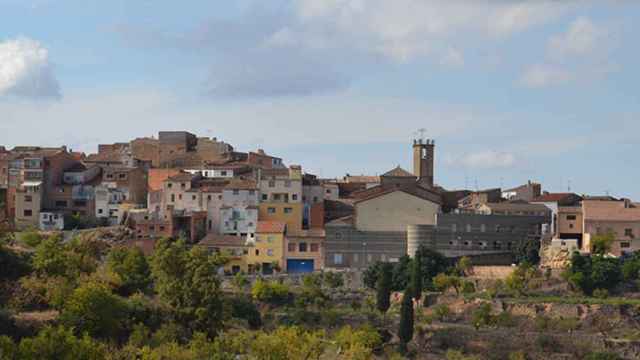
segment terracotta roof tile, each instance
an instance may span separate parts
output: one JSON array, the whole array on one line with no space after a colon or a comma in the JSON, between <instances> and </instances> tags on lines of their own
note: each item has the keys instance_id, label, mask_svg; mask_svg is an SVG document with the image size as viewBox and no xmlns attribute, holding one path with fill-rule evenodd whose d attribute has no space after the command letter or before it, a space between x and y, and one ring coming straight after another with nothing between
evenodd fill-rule
<instances>
[{"instance_id":1,"label":"terracotta roof tile","mask_svg":"<svg viewBox=\"0 0 640 360\"><path fill-rule=\"evenodd\" d=\"M199 246L216 247L240 247L245 246L247 240L243 237L231 235L227 235L207 234L198 244Z\"/></svg>"},{"instance_id":2,"label":"terracotta roof tile","mask_svg":"<svg viewBox=\"0 0 640 360\"><path fill-rule=\"evenodd\" d=\"M577 196L576 194L570 193L547 193L533 199L531 202L558 202L563 200L569 197L574 195Z\"/></svg>"},{"instance_id":3,"label":"terracotta roof tile","mask_svg":"<svg viewBox=\"0 0 640 360\"><path fill-rule=\"evenodd\" d=\"M286 223L277 221L258 221L257 229L256 232L259 233L284 233L286 228Z\"/></svg>"}]
</instances>

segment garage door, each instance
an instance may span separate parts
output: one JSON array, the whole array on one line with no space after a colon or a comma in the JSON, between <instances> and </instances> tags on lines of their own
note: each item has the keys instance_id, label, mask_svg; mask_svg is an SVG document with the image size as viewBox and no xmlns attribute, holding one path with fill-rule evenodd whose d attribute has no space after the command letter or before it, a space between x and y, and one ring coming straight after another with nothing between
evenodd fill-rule
<instances>
[{"instance_id":1,"label":"garage door","mask_svg":"<svg viewBox=\"0 0 640 360\"><path fill-rule=\"evenodd\" d=\"M308 273L314 271L314 260L310 259L287 259L287 273Z\"/></svg>"}]
</instances>

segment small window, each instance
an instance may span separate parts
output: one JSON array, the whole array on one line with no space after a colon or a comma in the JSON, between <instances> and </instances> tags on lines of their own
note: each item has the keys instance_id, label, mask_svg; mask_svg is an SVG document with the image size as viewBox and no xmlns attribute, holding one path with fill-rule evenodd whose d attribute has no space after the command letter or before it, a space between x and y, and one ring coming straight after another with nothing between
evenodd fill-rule
<instances>
[{"instance_id":1,"label":"small window","mask_svg":"<svg viewBox=\"0 0 640 360\"><path fill-rule=\"evenodd\" d=\"M621 248L628 248L630 247L630 243L628 242L621 242L620 245Z\"/></svg>"},{"instance_id":2,"label":"small window","mask_svg":"<svg viewBox=\"0 0 640 360\"><path fill-rule=\"evenodd\" d=\"M237 189L233 189L233 195L239 195L239 190Z\"/></svg>"},{"instance_id":3,"label":"small window","mask_svg":"<svg viewBox=\"0 0 640 360\"><path fill-rule=\"evenodd\" d=\"M182 200L182 194L179 194L178 197L179 200Z\"/></svg>"},{"instance_id":4,"label":"small window","mask_svg":"<svg viewBox=\"0 0 640 360\"><path fill-rule=\"evenodd\" d=\"M259 249L255 249L255 255L258 256L260 255L260 253Z\"/></svg>"},{"instance_id":5,"label":"small window","mask_svg":"<svg viewBox=\"0 0 640 360\"><path fill-rule=\"evenodd\" d=\"M172 183L168 183L167 186L168 188L172 188L173 183L172 185Z\"/></svg>"},{"instance_id":6,"label":"small window","mask_svg":"<svg viewBox=\"0 0 640 360\"><path fill-rule=\"evenodd\" d=\"M625 231L625 236L628 237L632 237L634 236L633 231L633 229L631 228L626 228Z\"/></svg>"},{"instance_id":7,"label":"small window","mask_svg":"<svg viewBox=\"0 0 640 360\"><path fill-rule=\"evenodd\" d=\"M32 217L33 213L33 211L29 209L25 209L27 210L24 210L23 215L24 213L24 217Z\"/></svg>"},{"instance_id":8,"label":"small window","mask_svg":"<svg viewBox=\"0 0 640 360\"><path fill-rule=\"evenodd\" d=\"M212 200L212 196L210 195L208 195L207 198L208 201L211 201Z\"/></svg>"},{"instance_id":9,"label":"small window","mask_svg":"<svg viewBox=\"0 0 640 360\"><path fill-rule=\"evenodd\" d=\"M296 244L294 243L289 243L288 246L288 251L291 252L295 252L296 250Z\"/></svg>"},{"instance_id":10,"label":"small window","mask_svg":"<svg viewBox=\"0 0 640 360\"><path fill-rule=\"evenodd\" d=\"M318 202L318 198L319 197L315 196L313 198L313 203L317 203Z\"/></svg>"},{"instance_id":11,"label":"small window","mask_svg":"<svg viewBox=\"0 0 640 360\"><path fill-rule=\"evenodd\" d=\"M292 194L292 200L295 201L298 199L298 195L296 194Z\"/></svg>"},{"instance_id":12,"label":"small window","mask_svg":"<svg viewBox=\"0 0 640 360\"><path fill-rule=\"evenodd\" d=\"M126 178L126 174L122 173L119 174L119 179L124 179Z\"/></svg>"},{"instance_id":13,"label":"small window","mask_svg":"<svg viewBox=\"0 0 640 360\"><path fill-rule=\"evenodd\" d=\"M307 252L307 243L300 243L299 246L299 251L302 252Z\"/></svg>"},{"instance_id":14,"label":"small window","mask_svg":"<svg viewBox=\"0 0 640 360\"><path fill-rule=\"evenodd\" d=\"M171 200L169 201L174 202L175 202L175 194L171 194Z\"/></svg>"},{"instance_id":15,"label":"small window","mask_svg":"<svg viewBox=\"0 0 640 360\"><path fill-rule=\"evenodd\" d=\"M574 224L569 224L569 228L572 229L574 228Z\"/></svg>"},{"instance_id":16,"label":"small window","mask_svg":"<svg viewBox=\"0 0 640 360\"><path fill-rule=\"evenodd\" d=\"M466 232L468 232L468 233L472 231L472 228L470 224L467 224L466 227Z\"/></svg>"},{"instance_id":17,"label":"small window","mask_svg":"<svg viewBox=\"0 0 640 360\"><path fill-rule=\"evenodd\" d=\"M98 209L98 214L103 214L103 209Z\"/></svg>"},{"instance_id":18,"label":"small window","mask_svg":"<svg viewBox=\"0 0 640 360\"><path fill-rule=\"evenodd\" d=\"M480 232L486 232L486 226L485 224L481 224L480 230L482 231Z\"/></svg>"},{"instance_id":19,"label":"small window","mask_svg":"<svg viewBox=\"0 0 640 360\"><path fill-rule=\"evenodd\" d=\"M25 202L32 202L33 199L32 196L28 195L26 195L24 199Z\"/></svg>"},{"instance_id":20,"label":"small window","mask_svg":"<svg viewBox=\"0 0 640 360\"><path fill-rule=\"evenodd\" d=\"M221 176L227 176L227 171L221 171Z\"/></svg>"},{"instance_id":21,"label":"small window","mask_svg":"<svg viewBox=\"0 0 640 360\"><path fill-rule=\"evenodd\" d=\"M276 212L276 208L272 207L269 207L268 209L268 213L271 214L275 214Z\"/></svg>"},{"instance_id":22,"label":"small window","mask_svg":"<svg viewBox=\"0 0 640 360\"><path fill-rule=\"evenodd\" d=\"M255 194L255 190L249 190L249 194L250 196L254 196Z\"/></svg>"},{"instance_id":23,"label":"small window","mask_svg":"<svg viewBox=\"0 0 640 360\"><path fill-rule=\"evenodd\" d=\"M566 218L567 220L571 220L572 221L576 220L576 215L567 215Z\"/></svg>"},{"instance_id":24,"label":"small window","mask_svg":"<svg viewBox=\"0 0 640 360\"><path fill-rule=\"evenodd\" d=\"M315 243L312 243L310 246L310 252L318 252L319 250L319 244Z\"/></svg>"},{"instance_id":25,"label":"small window","mask_svg":"<svg viewBox=\"0 0 640 360\"><path fill-rule=\"evenodd\" d=\"M452 224L452 232L455 232L453 233L457 232L457 224L453 223L455 224Z\"/></svg>"},{"instance_id":26,"label":"small window","mask_svg":"<svg viewBox=\"0 0 640 360\"><path fill-rule=\"evenodd\" d=\"M192 195L192 200L194 200L195 201L197 197L195 196L197 195Z\"/></svg>"},{"instance_id":27,"label":"small window","mask_svg":"<svg viewBox=\"0 0 640 360\"><path fill-rule=\"evenodd\" d=\"M185 183L181 183L181 185L180 185L182 189L185 189L186 188L186 184Z\"/></svg>"},{"instance_id":28,"label":"small window","mask_svg":"<svg viewBox=\"0 0 640 360\"><path fill-rule=\"evenodd\" d=\"M289 214L293 212L293 209L289 207L285 207L287 208L284 208L284 212L285 214Z\"/></svg>"},{"instance_id":29,"label":"small window","mask_svg":"<svg viewBox=\"0 0 640 360\"><path fill-rule=\"evenodd\" d=\"M67 207L67 201L63 200L58 200L55 202L55 206L58 207Z\"/></svg>"},{"instance_id":30,"label":"small window","mask_svg":"<svg viewBox=\"0 0 640 360\"><path fill-rule=\"evenodd\" d=\"M272 188L275 187L275 181L273 180L271 180L268 182L268 186Z\"/></svg>"},{"instance_id":31,"label":"small window","mask_svg":"<svg viewBox=\"0 0 640 360\"><path fill-rule=\"evenodd\" d=\"M267 251L267 255L270 256L274 256L274 254L273 249L268 249Z\"/></svg>"},{"instance_id":32,"label":"small window","mask_svg":"<svg viewBox=\"0 0 640 360\"><path fill-rule=\"evenodd\" d=\"M335 253L334 256L334 264L341 265L343 262L343 255L340 253Z\"/></svg>"},{"instance_id":33,"label":"small window","mask_svg":"<svg viewBox=\"0 0 640 360\"><path fill-rule=\"evenodd\" d=\"M326 194L331 194L332 193L331 189L326 189Z\"/></svg>"},{"instance_id":34,"label":"small window","mask_svg":"<svg viewBox=\"0 0 640 360\"><path fill-rule=\"evenodd\" d=\"M268 199L268 195L266 194L262 194L262 199L263 201L267 201Z\"/></svg>"}]
</instances>

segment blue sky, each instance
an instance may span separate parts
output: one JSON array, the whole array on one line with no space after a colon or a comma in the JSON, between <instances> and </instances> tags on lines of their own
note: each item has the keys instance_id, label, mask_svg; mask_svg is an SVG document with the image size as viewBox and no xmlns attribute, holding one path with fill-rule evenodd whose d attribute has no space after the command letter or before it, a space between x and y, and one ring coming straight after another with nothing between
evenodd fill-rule
<instances>
[{"instance_id":1,"label":"blue sky","mask_svg":"<svg viewBox=\"0 0 640 360\"><path fill-rule=\"evenodd\" d=\"M638 46L640 5L632 1L404 0L354 0L194 1L178 3L172 1L0 0L0 143L10 147L20 144L66 145L85 151L96 151L97 144L153 135L160 130L186 129L205 136L217 136L245 151L259 146L324 177L366 173L379 174L399 164L410 170L410 144L416 130L423 127L437 142L437 182L447 188L513 186L534 179L550 191L572 190L581 193L610 194L640 199L638 148L640 137L639 51Z\"/></svg>"}]
</instances>

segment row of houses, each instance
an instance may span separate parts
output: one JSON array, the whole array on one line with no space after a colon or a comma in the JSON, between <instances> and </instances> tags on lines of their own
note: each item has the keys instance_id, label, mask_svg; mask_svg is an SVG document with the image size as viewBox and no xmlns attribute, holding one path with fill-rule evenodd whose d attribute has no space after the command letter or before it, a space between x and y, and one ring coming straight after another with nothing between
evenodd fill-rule
<instances>
[{"instance_id":1,"label":"row of houses","mask_svg":"<svg viewBox=\"0 0 640 360\"><path fill-rule=\"evenodd\" d=\"M640 207L629 200L543 192L541 184L530 182L512 189L448 190L435 183L435 141L416 139L411 145L413 172L397 167L379 176L348 175L338 179L321 179L262 151L238 152L230 145L215 138L205 138L183 131L159 132L157 138L138 138L126 143L101 144L96 154L84 155L64 148L19 147L9 150L0 147L0 221L8 221L17 228L39 227L44 230L62 229L70 217L95 219L99 225L125 225L134 230L133 243L146 247L161 237L182 237L195 246L203 246L214 252L224 252L230 258L227 272L312 271L327 268L361 268L377 261L396 261L404 255L411 255L421 244L451 257L473 256L478 263L510 263L523 246L541 243L572 247L588 252L594 236L607 233L616 235L611 254L620 255L640 249L640 242L634 238L640 230Z\"/></svg>"}]
</instances>

